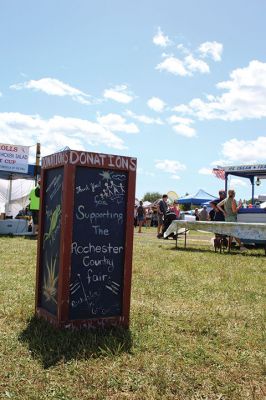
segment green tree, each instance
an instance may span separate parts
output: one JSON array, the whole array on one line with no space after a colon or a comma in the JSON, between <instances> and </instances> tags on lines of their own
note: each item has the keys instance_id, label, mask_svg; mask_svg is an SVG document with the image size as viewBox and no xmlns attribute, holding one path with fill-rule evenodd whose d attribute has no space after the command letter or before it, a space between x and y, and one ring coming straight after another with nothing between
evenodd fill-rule
<instances>
[{"instance_id":1,"label":"green tree","mask_svg":"<svg viewBox=\"0 0 266 400\"><path fill-rule=\"evenodd\" d=\"M162 198L162 194L161 194L158 192L149 192L145 193L143 197L143 201L148 201L152 203L157 200L161 198Z\"/></svg>"}]
</instances>

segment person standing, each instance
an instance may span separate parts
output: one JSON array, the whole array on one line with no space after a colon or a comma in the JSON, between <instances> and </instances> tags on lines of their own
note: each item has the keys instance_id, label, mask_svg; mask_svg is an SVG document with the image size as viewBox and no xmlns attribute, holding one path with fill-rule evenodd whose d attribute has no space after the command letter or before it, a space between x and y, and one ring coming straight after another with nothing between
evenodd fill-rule
<instances>
[{"instance_id":1,"label":"person standing","mask_svg":"<svg viewBox=\"0 0 266 400\"><path fill-rule=\"evenodd\" d=\"M222 211L218 209L217 204L221 202L226 198L226 194L225 190L220 190L219 193L219 198L214 200L210 202L210 206L212 207L211 211L209 213L209 217L210 221L219 222L223 222L226 220ZM217 241L218 239L218 243L222 243L225 248L228 246L228 241L226 235L223 235L215 233L214 244L216 239Z\"/></svg>"},{"instance_id":2,"label":"person standing","mask_svg":"<svg viewBox=\"0 0 266 400\"><path fill-rule=\"evenodd\" d=\"M30 202L29 207L32 217L33 224L32 227L32 234L34 235L38 233L39 212L40 204L40 178L37 183L37 186L33 189L31 191L29 195L29 200Z\"/></svg>"},{"instance_id":3,"label":"person standing","mask_svg":"<svg viewBox=\"0 0 266 400\"><path fill-rule=\"evenodd\" d=\"M198 208L195 208L194 212L195 220L198 221L199 221L199 212Z\"/></svg>"},{"instance_id":4,"label":"person standing","mask_svg":"<svg viewBox=\"0 0 266 400\"><path fill-rule=\"evenodd\" d=\"M209 217L209 215L207 210L207 206L205 204L202 209L199 213L199 220L202 221L208 221Z\"/></svg>"},{"instance_id":5,"label":"person standing","mask_svg":"<svg viewBox=\"0 0 266 400\"><path fill-rule=\"evenodd\" d=\"M137 227L137 222L138 224L137 217L137 211L138 207L139 206L135 205L134 210L134 227Z\"/></svg>"},{"instance_id":6,"label":"person standing","mask_svg":"<svg viewBox=\"0 0 266 400\"><path fill-rule=\"evenodd\" d=\"M237 204L235 198L235 191L233 190L229 190L228 192L228 196L223 200L219 203L217 204L217 208L224 214L225 222L237 222L237 214L238 210L242 207L242 203L240 201L238 205ZM243 246L242 247L241 241L239 238L235 238L235 239L239 245L239 249L243 251L247 249ZM231 247L232 237L229 237L229 248Z\"/></svg>"},{"instance_id":7,"label":"person standing","mask_svg":"<svg viewBox=\"0 0 266 400\"><path fill-rule=\"evenodd\" d=\"M168 201L168 196L165 194L164 194L158 205L157 211L158 217L157 236L157 238L162 238L162 231L164 218L166 214L168 208L167 199Z\"/></svg>"},{"instance_id":8,"label":"person standing","mask_svg":"<svg viewBox=\"0 0 266 400\"><path fill-rule=\"evenodd\" d=\"M141 200L137 209L137 218L139 227L138 232L139 233L141 233L141 229L143 225L145 218L145 210L143 206L143 202Z\"/></svg>"},{"instance_id":9,"label":"person standing","mask_svg":"<svg viewBox=\"0 0 266 400\"><path fill-rule=\"evenodd\" d=\"M219 193L219 199L214 200L210 202L210 207L211 205L212 209L209 214L210 220L213 221L224 221L225 219L223 212L217 207L217 204L221 202L226 198L226 194L225 190L220 190Z\"/></svg>"},{"instance_id":10,"label":"person standing","mask_svg":"<svg viewBox=\"0 0 266 400\"><path fill-rule=\"evenodd\" d=\"M171 208L170 206L171 211L173 211L175 213L176 217L176 219L179 219L180 217L180 210L179 205L178 203L174 201L173 205L172 206Z\"/></svg>"}]
</instances>

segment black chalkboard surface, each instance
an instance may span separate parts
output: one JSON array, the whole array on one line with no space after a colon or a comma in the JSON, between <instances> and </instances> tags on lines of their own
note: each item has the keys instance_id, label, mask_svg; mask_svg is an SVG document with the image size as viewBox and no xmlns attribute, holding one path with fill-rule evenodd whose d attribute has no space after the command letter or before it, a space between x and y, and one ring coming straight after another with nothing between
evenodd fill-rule
<instances>
[{"instance_id":1,"label":"black chalkboard surface","mask_svg":"<svg viewBox=\"0 0 266 400\"><path fill-rule=\"evenodd\" d=\"M57 315L57 296L58 282L59 266L61 219L62 195L63 173L64 172L63 168L54 168L56 169L47 170L45 174L43 196L43 205L44 215L42 243L42 256L41 291L40 302L42 307L53 315Z\"/></svg>"},{"instance_id":2,"label":"black chalkboard surface","mask_svg":"<svg viewBox=\"0 0 266 400\"><path fill-rule=\"evenodd\" d=\"M71 252L71 272L70 283L69 316L70 320L119 316L122 312L125 241L126 205L128 176L126 172L92 168L76 167L73 219L73 230Z\"/></svg>"}]
</instances>

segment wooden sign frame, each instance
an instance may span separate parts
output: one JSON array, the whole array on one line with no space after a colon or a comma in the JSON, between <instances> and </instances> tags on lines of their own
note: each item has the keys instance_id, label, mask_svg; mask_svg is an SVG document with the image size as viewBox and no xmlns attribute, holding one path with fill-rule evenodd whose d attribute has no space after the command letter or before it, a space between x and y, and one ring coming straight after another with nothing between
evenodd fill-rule
<instances>
[{"instance_id":1,"label":"wooden sign frame","mask_svg":"<svg viewBox=\"0 0 266 400\"><path fill-rule=\"evenodd\" d=\"M35 305L36 315L44 318L57 327L62 328L66 328L122 326L128 329L129 325L133 246L135 190L137 159L128 157L97 153L70 150L53 154L42 159L41 180L41 189L40 194L41 198L37 260ZM127 189L125 201L126 213L125 211L124 252L124 260L123 279L122 306L120 315L105 317L100 317L85 319L70 319L69 312L71 263L74 202L75 188L75 179L78 167L84 167L88 169L99 169L120 172L126 172L127 178ZM61 203L60 223L59 258L57 258L58 266L58 275L56 279L56 299L54 298L56 305L56 313L51 312L44 307L42 298L44 287L44 269L46 268L43 256L44 250L44 243L48 237L44 230L47 210L46 210L45 200L46 182L50 175L54 172L60 171L62 186L60 187Z\"/></svg>"}]
</instances>

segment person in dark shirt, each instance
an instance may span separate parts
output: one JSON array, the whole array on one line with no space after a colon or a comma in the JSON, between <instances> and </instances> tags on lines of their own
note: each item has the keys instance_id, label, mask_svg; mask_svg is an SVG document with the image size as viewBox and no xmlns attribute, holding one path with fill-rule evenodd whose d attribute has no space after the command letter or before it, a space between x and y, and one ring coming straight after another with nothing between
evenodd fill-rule
<instances>
[{"instance_id":1,"label":"person in dark shirt","mask_svg":"<svg viewBox=\"0 0 266 400\"><path fill-rule=\"evenodd\" d=\"M199 212L198 208L195 208L194 212L195 220L198 221L200 220L199 213Z\"/></svg>"},{"instance_id":2,"label":"person in dark shirt","mask_svg":"<svg viewBox=\"0 0 266 400\"><path fill-rule=\"evenodd\" d=\"M211 205L212 209L209 214L210 220L213 221L223 221L225 220L223 212L217 208L217 204L219 203L226 198L226 194L225 190L220 190L219 193L219 198L214 200L210 202L210 207Z\"/></svg>"},{"instance_id":3,"label":"person in dark shirt","mask_svg":"<svg viewBox=\"0 0 266 400\"><path fill-rule=\"evenodd\" d=\"M217 206L220 202L226 198L226 194L225 190L220 190L219 193L219 198L214 200L215 201L210 202L210 207L211 205L212 209L209 213L209 217L211 221L221 222L225 221L224 213L220 210L219 210ZM221 247L221 242L224 247L228 247L228 241L226 237L226 235L215 234L215 236L214 240L219 241Z\"/></svg>"},{"instance_id":4,"label":"person in dark shirt","mask_svg":"<svg viewBox=\"0 0 266 400\"><path fill-rule=\"evenodd\" d=\"M143 206L143 202L141 200L137 209L137 217L139 228L138 233L141 233L141 229L143 225L145 218L145 214L146 214L145 210Z\"/></svg>"},{"instance_id":5,"label":"person in dark shirt","mask_svg":"<svg viewBox=\"0 0 266 400\"><path fill-rule=\"evenodd\" d=\"M164 194L158 205L157 211L158 215L158 221L157 232L157 236L158 238L162 238L162 231L164 218L168 209L168 203L167 205L168 196L165 194Z\"/></svg>"}]
</instances>

